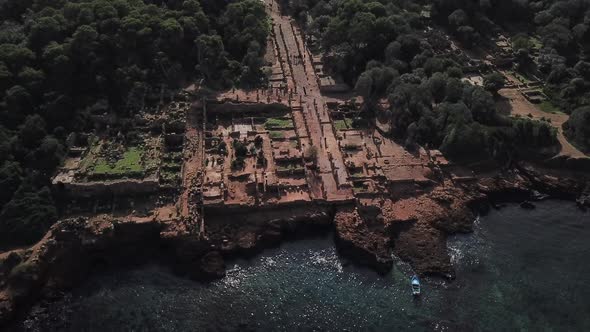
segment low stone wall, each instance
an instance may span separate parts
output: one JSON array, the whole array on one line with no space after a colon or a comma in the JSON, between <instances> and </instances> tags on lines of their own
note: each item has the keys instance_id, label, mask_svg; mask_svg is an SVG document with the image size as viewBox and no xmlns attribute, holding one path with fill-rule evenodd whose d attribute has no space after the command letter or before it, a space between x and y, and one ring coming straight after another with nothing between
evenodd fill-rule
<instances>
[{"instance_id":1,"label":"low stone wall","mask_svg":"<svg viewBox=\"0 0 590 332\"><path fill-rule=\"evenodd\" d=\"M350 91L350 87L348 85L341 83L335 83L337 84L332 84L320 85L320 91L324 93L346 93Z\"/></svg>"},{"instance_id":2,"label":"low stone wall","mask_svg":"<svg viewBox=\"0 0 590 332\"><path fill-rule=\"evenodd\" d=\"M257 212L265 210L269 211L276 210L290 209L298 207L304 207L314 203L304 200L295 201L282 203L278 204L257 206L241 205L225 205L205 206L205 212L207 216L212 215L218 215L237 214L253 212Z\"/></svg>"},{"instance_id":3,"label":"low stone wall","mask_svg":"<svg viewBox=\"0 0 590 332\"><path fill-rule=\"evenodd\" d=\"M127 179L103 182L78 183L74 183L58 185L59 190L61 194L68 196L85 198L109 195L124 195L147 194L157 192L160 188L158 180L155 176L154 178L139 180Z\"/></svg>"},{"instance_id":4,"label":"low stone wall","mask_svg":"<svg viewBox=\"0 0 590 332\"><path fill-rule=\"evenodd\" d=\"M207 101L207 114L236 114L236 113L245 115L248 114L252 114L259 117L263 114L271 115L274 114L283 114L290 111L287 105L276 103L269 104L255 103L241 103L227 102Z\"/></svg>"}]
</instances>

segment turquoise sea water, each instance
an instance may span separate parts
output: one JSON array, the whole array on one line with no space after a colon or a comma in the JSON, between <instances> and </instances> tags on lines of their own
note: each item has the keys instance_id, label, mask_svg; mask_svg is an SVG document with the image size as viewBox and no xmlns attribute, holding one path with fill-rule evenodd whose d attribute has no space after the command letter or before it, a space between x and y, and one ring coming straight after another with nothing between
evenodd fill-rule
<instances>
[{"instance_id":1,"label":"turquoise sea water","mask_svg":"<svg viewBox=\"0 0 590 332\"><path fill-rule=\"evenodd\" d=\"M112 271L96 276L55 302L37 306L22 324L21 329L33 331L238 331L260 330L297 331L317 330L343 331L590 331L590 213L580 212L571 202L547 201L538 204L537 209L530 211L511 205L478 219L474 234L453 236L448 243L457 272L457 279L451 283L431 277L423 280L423 296L417 300L412 297L409 282L412 271L406 263L398 262L389 276L381 277L371 271L355 267L338 257L330 237L286 243L278 249L269 250L249 261L240 260L229 263L227 277L207 285L174 276L166 268L155 266L123 271Z\"/></svg>"}]
</instances>

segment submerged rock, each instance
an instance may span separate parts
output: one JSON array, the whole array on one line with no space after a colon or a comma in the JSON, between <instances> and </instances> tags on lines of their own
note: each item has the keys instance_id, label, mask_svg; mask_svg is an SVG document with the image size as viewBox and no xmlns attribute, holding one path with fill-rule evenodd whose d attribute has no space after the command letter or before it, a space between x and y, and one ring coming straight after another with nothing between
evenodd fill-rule
<instances>
[{"instance_id":1,"label":"submerged rock","mask_svg":"<svg viewBox=\"0 0 590 332\"><path fill-rule=\"evenodd\" d=\"M549 195L540 193L539 191L533 190L531 194L531 200L536 201L540 201L546 199L550 197Z\"/></svg>"},{"instance_id":2,"label":"submerged rock","mask_svg":"<svg viewBox=\"0 0 590 332\"><path fill-rule=\"evenodd\" d=\"M226 268L224 259L220 252L216 251L213 251L206 254L201 258L200 263L203 278L214 279L218 279L224 277Z\"/></svg>"},{"instance_id":3,"label":"submerged rock","mask_svg":"<svg viewBox=\"0 0 590 332\"><path fill-rule=\"evenodd\" d=\"M586 192L581 195L580 196L576 201L577 206L582 209L585 210L590 207L590 193L590 189L587 190L589 191L587 194Z\"/></svg>"}]
</instances>

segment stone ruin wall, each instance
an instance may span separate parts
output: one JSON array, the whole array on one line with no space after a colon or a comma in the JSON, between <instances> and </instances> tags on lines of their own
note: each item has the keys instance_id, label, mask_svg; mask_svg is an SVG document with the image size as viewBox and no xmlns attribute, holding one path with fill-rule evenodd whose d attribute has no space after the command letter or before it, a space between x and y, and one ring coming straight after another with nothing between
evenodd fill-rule
<instances>
[{"instance_id":1,"label":"stone ruin wall","mask_svg":"<svg viewBox=\"0 0 590 332\"><path fill-rule=\"evenodd\" d=\"M289 113L290 109L288 106L276 103L269 104L257 103L237 103L231 102L209 101L207 103L207 114L225 114L248 115L254 114L258 116Z\"/></svg>"},{"instance_id":2,"label":"stone ruin wall","mask_svg":"<svg viewBox=\"0 0 590 332\"><path fill-rule=\"evenodd\" d=\"M150 179L138 180L126 179L122 180L103 182L79 183L60 184L57 188L60 188L60 193L68 197L89 198L105 196L114 194L124 196L129 196L154 193L160 191L160 186L157 178L155 177Z\"/></svg>"}]
</instances>

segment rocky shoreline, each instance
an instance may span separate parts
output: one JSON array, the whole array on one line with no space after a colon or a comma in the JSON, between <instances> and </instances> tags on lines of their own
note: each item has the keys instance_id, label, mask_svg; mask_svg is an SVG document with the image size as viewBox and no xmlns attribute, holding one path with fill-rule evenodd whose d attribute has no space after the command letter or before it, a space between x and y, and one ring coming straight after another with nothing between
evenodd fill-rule
<instances>
[{"instance_id":1,"label":"rocky shoreline","mask_svg":"<svg viewBox=\"0 0 590 332\"><path fill-rule=\"evenodd\" d=\"M0 327L27 312L36 301L76 286L91 273L109 267L121 267L132 266L152 261L171 266L176 273L195 280L208 281L225 276L225 259L238 256L245 257L254 255L265 248L277 246L284 240L312 234L324 233L331 230L333 213L328 208L314 208L286 218L263 218L254 223L250 220L241 227L235 227L237 221L231 217L226 218L225 226L234 225L223 229L213 229L210 238L203 239L188 232L175 221L166 222L152 221L121 221L105 215L94 218L78 218L62 220L54 225L41 241L31 248L15 250L0 254Z\"/></svg>"},{"instance_id":2,"label":"rocky shoreline","mask_svg":"<svg viewBox=\"0 0 590 332\"><path fill-rule=\"evenodd\" d=\"M170 265L176 273L198 280L212 280L225 276L225 259L255 255L265 248L278 246L283 240L333 231L338 252L356 264L368 266L383 274L388 272L393 265L392 254L410 263L418 274L455 278L446 245L447 237L452 234L470 232L477 214L484 213L501 202L524 202L546 197L574 200L582 207L590 204L588 175L555 173L526 166L488 176L481 176L472 182L458 183L448 179L416 196L379 200L371 204L358 203L354 206L312 206L299 209L268 211L243 214L213 216L208 229L208 238L202 239L179 227L177 222L138 221L120 221L107 216L64 220L54 225L42 240L32 248L15 250L0 254L0 327L27 311L38 299L73 287L93 272L107 266L128 266L154 260Z\"/></svg>"}]
</instances>

